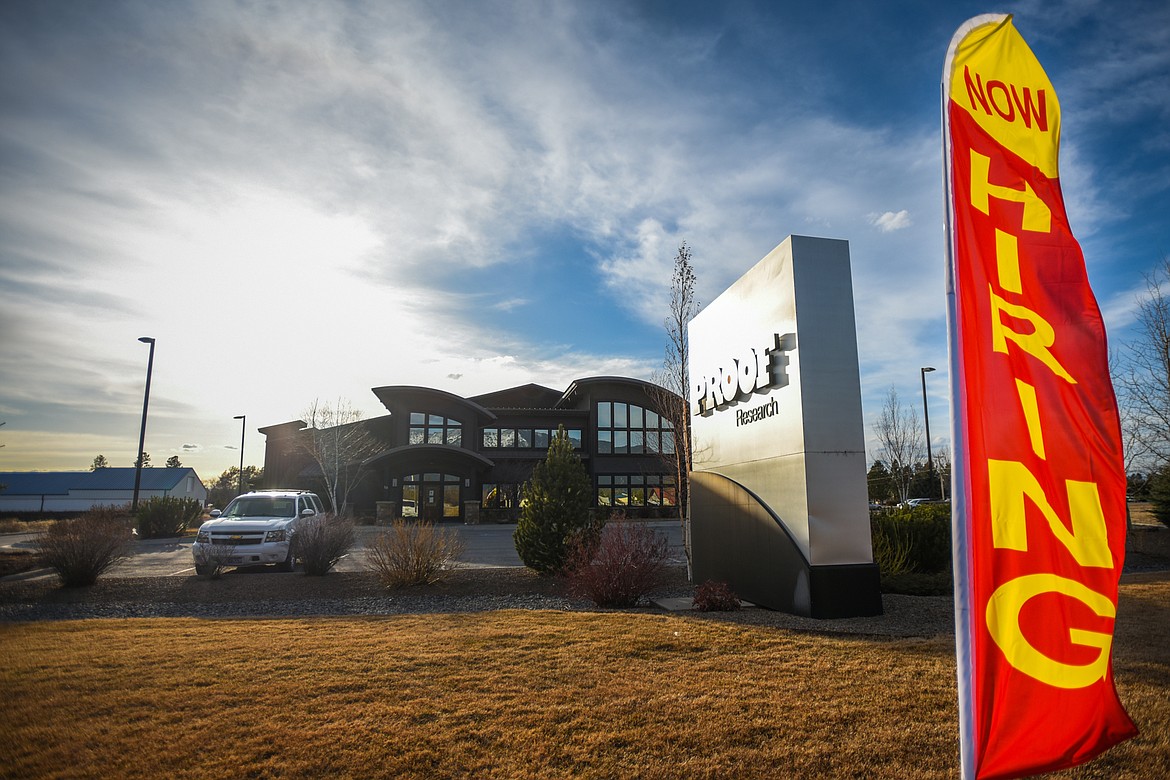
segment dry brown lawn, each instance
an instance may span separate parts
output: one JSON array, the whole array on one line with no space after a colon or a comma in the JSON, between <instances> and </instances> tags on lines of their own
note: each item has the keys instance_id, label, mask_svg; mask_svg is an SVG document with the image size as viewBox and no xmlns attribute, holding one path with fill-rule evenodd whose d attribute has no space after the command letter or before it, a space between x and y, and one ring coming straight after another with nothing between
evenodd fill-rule
<instances>
[{"instance_id":1,"label":"dry brown lawn","mask_svg":"<svg viewBox=\"0 0 1170 780\"><path fill-rule=\"evenodd\" d=\"M1128 504L1128 508L1131 522L1137 525L1160 525L1160 522L1154 517L1151 502L1142 501L1140 502L1132 502Z\"/></svg>"},{"instance_id":2,"label":"dry brown lawn","mask_svg":"<svg viewBox=\"0 0 1170 780\"><path fill-rule=\"evenodd\" d=\"M359 619L238 620L144 619L0 625L0 775L7 777L109 778L376 777L560 778L791 777L933 778L957 776L957 737L953 650L951 638L900 640L801 633L694 617L640 613L500 612ZM1170 777L1170 574L1127 577L1117 631L1115 670L1121 695L1143 734L1063 777L1141 778Z\"/></svg>"}]
</instances>

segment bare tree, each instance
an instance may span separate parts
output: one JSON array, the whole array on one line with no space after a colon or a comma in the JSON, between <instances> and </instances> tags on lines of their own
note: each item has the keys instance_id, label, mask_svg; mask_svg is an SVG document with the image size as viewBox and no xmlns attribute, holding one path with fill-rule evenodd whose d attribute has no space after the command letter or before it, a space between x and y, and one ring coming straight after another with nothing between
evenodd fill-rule
<instances>
[{"instance_id":1,"label":"bare tree","mask_svg":"<svg viewBox=\"0 0 1170 780\"><path fill-rule=\"evenodd\" d=\"M340 398L332 404L316 399L302 415L309 425L300 438L300 446L318 466L334 511L339 514L344 513L350 493L366 475L361 462L379 450L379 442L362 419L362 412L347 401Z\"/></svg>"},{"instance_id":2,"label":"bare tree","mask_svg":"<svg viewBox=\"0 0 1170 780\"><path fill-rule=\"evenodd\" d=\"M950 449L948 445L944 444L942 445L936 445L937 449L933 454L933 468L938 477L940 486L940 496L945 499L948 495L948 488L951 475L952 465Z\"/></svg>"},{"instance_id":3,"label":"bare tree","mask_svg":"<svg viewBox=\"0 0 1170 780\"><path fill-rule=\"evenodd\" d=\"M1145 276L1146 289L1137 302L1136 323L1137 337L1122 347L1116 381L1127 448L1127 466L1141 463L1151 470L1170 464L1170 296L1170 259L1164 256L1153 272Z\"/></svg>"},{"instance_id":4,"label":"bare tree","mask_svg":"<svg viewBox=\"0 0 1170 780\"><path fill-rule=\"evenodd\" d=\"M925 451L922 423L915 408L903 405L898 396L896 387L890 386L880 416L873 426L873 431L882 446L884 457L898 491L900 502L909 499L908 491L913 478L915 465Z\"/></svg>"},{"instance_id":5,"label":"bare tree","mask_svg":"<svg viewBox=\"0 0 1170 780\"><path fill-rule=\"evenodd\" d=\"M696 278L692 264L690 249L685 241L680 244L674 261L668 314L664 322L668 340L662 370L654 375L655 383L666 391L656 394L654 400L660 413L670 421L675 430L675 454L665 456L676 475L676 511L682 527L684 547L690 569L691 551L689 528L687 523L689 496L689 473L693 463L692 442L688 401L689 393L689 345L687 326L699 310L700 304L695 295Z\"/></svg>"}]
</instances>

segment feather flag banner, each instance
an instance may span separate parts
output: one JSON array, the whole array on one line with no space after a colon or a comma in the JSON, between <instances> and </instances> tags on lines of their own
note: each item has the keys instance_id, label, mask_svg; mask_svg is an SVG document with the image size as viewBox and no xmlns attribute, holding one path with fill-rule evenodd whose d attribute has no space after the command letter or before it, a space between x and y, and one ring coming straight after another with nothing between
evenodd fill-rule
<instances>
[{"instance_id":1,"label":"feather flag banner","mask_svg":"<svg viewBox=\"0 0 1170 780\"><path fill-rule=\"evenodd\" d=\"M1083 254L1070 228L1057 171L1061 112L1053 85L1008 15L990 15L973 18L957 30L948 51L942 84L948 251L947 296L952 378L954 549L957 653L963 777L1008 779L1081 764L1137 732L1115 692L1111 651L1126 533L1126 486L1118 411L1109 372L1105 328L1088 280Z\"/></svg>"}]
</instances>

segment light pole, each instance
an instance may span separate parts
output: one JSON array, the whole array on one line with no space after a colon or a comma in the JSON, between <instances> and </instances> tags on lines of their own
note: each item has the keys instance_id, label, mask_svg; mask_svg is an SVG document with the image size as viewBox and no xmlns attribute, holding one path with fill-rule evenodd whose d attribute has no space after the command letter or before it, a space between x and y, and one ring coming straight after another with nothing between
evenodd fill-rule
<instances>
[{"instance_id":1,"label":"light pole","mask_svg":"<svg viewBox=\"0 0 1170 780\"><path fill-rule=\"evenodd\" d=\"M929 418L925 378L926 373L935 371L937 369L928 366L920 369L922 388L922 392L926 438L928 462L928 479L933 483L933 465L931 447L931 440L929 424Z\"/></svg>"},{"instance_id":2,"label":"light pole","mask_svg":"<svg viewBox=\"0 0 1170 780\"><path fill-rule=\"evenodd\" d=\"M150 345L146 380L138 452L136 460L136 470L131 512L137 511L139 497L143 462L144 444L150 391L155 343L155 339L150 337L139 337L139 341Z\"/></svg>"},{"instance_id":3,"label":"light pole","mask_svg":"<svg viewBox=\"0 0 1170 780\"><path fill-rule=\"evenodd\" d=\"M246 415L239 415L232 418L241 420L241 434L240 459L238 489L238 494L243 494L244 476L244 447L246 428Z\"/></svg>"}]
</instances>

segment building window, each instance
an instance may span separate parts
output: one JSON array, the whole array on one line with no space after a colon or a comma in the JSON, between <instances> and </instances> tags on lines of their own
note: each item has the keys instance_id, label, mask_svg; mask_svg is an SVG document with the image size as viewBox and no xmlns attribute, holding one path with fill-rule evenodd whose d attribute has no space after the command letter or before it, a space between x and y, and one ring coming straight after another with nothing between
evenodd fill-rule
<instances>
[{"instance_id":1,"label":"building window","mask_svg":"<svg viewBox=\"0 0 1170 780\"><path fill-rule=\"evenodd\" d=\"M624 509L629 508L675 506L677 499L676 482L674 474L609 474L597 476L596 503L599 507Z\"/></svg>"},{"instance_id":2,"label":"building window","mask_svg":"<svg viewBox=\"0 0 1170 780\"><path fill-rule=\"evenodd\" d=\"M482 447L488 449L503 448L547 451L553 438L557 434L557 429L539 428L483 428L482 433ZM580 451L583 447L583 429L566 429L572 448Z\"/></svg>"},{"instance_id":3,"label":"building window","mask_svg":"<svg viewBox=\"0 0 1170 780\"><path fill-rule=\"evenodd\" d=\"M597 426L596 437L598 454L640 455L645 454L675 454L673 425L668 420L652 410L634 404L606 401L597 403Z\"/></svg>"},{"instance_id":4,"label":"building window","mask_svg":"<svg viewBox=\"0 0 1170 780\"><path fill-rule=\"evenodd\" d=\"M460 421L439 415L422 412L410 412L409 445L434 444L444 444L457 447L462 446L462 425Z\"/></svg>"},{"instance_id":5,"label":"building window","mask_svg":"<svg viewBox=\"0 0 1170 780\"><path fill-rule=\"evenodd\" d=\"M513 483L485 483L482 488L482 509L503 510L517 508L519 504L520 485Z\"/></svg>"}]
</instances>

